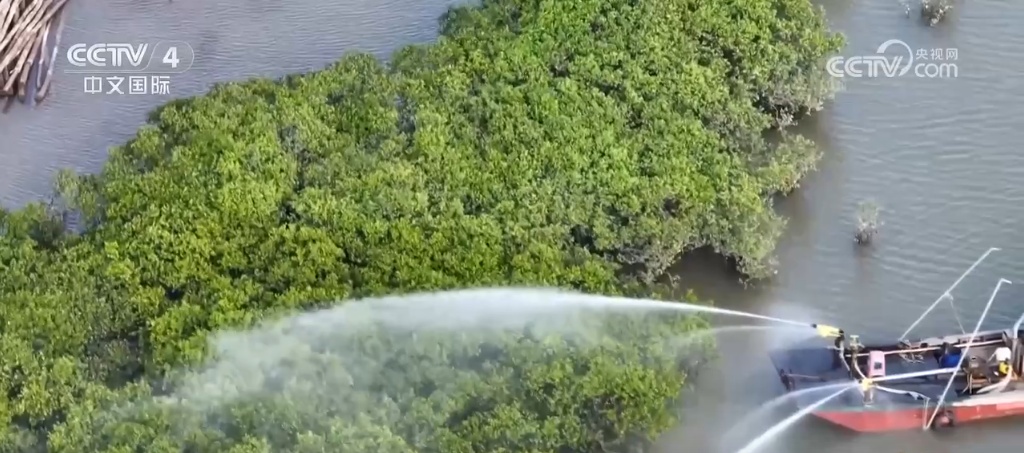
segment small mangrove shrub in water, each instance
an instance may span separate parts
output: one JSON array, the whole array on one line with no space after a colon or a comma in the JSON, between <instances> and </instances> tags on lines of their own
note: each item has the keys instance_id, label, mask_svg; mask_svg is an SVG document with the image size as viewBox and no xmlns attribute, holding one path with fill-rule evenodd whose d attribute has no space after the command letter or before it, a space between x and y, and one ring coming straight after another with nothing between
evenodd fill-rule
<instances>
[{"instance_id":1,"label":"small mangrove shrub in water","mask_svg":"<svg viewBox=\"0 0 1024 453\"><path fill-rule=\"evenodd\" d=\"M856 226L855 241L861 245L867 245L871 243L876 235L880 224L879 216L880 212L879 206L871 201L865 201L858 204L856 219Z\"/></svg>"},{"instance_id":2,"label":"small mangrove shrub in water","mask_svg":"<svg viewBox=\"0 0 1024 453\"><path fill-rule=\"evenodd\" d=\"M954 4L953 0L921 0L921 16L930 26L934 26L941 22L953 8Z\"/></svg>"}]
</instances>

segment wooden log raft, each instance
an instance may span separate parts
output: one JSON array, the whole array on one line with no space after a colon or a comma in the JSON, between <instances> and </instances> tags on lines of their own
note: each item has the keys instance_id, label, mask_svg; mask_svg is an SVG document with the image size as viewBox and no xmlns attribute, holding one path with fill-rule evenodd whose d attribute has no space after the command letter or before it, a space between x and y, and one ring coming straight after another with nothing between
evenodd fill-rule
<instances>
[{"instance_id":1,"label":"wooden log raft","mask_svg":"<svg viewBox=\"0 0 1024 453\"><path fill-rule=\"evenodd\" d=\"M35 103L41 102L48 93L58 52L63 25L62 13L68 0L0 0L0 102L4 103L3 111L7 112L16 97L24 104L34 96ZM37 72L34 81L31 75L33 71Z\"/></svg>"}]
</instances>

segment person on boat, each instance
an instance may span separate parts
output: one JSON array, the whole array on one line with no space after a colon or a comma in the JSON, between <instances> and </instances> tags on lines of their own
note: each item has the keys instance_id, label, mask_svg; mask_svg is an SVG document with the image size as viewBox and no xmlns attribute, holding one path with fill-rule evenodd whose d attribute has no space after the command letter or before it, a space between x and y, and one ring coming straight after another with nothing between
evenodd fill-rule
<instances>
[{"instance_id":1,"label":"person on boat","mask_svg":"<svg viewBox=\"0 0 1024 453\"><path fill-rule=\"evenodd\" d=\"M940 368L956 368L960 361L962 352L946 341L941 348L941 352L939 355L938 360Z\"/></svg>"},{"instance_id":2,"label":"person on boat","mask_svg":"<svg viewBox=\"0 0 1024 453\"><path fill-rule=\"evenodd\" d=\"M1008 376L1011 372L1011 368L1010 363L1012 354L1010 348L1004 346L996 349L993 355L990 359L994 358L996 363L995 367L997 375L1001 378Z\"/></svg>"}]
</instances>

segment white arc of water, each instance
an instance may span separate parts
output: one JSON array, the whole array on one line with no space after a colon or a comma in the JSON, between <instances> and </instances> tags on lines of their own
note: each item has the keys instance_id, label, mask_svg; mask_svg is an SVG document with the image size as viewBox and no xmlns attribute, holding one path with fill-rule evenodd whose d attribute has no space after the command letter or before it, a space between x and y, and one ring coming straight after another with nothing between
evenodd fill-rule
<instances>
[{"instance_id":1,"label":"white arc of water","mask_svg":"<svg viewBox=\"0 0 1024 453\"><path fill-rule=\"evenodd\" d=\"M770 428L765 432L753 440L736 453L753 453L759 448L795 423L803 417L839 396L846 391L854 387L851 383L850 385L835 392L806 407L783 420Z\"/></svg>"},{"instance_id":2,"label":"white arc of water","mask_svg":"<svg viewBox=\"0 0 1024 453\"><path fill-rule=\"evenodd\" d=\"M744 415L742 419L726 432L725 438L730 438L732 433L738 428L756 420L762 415L774 409L779 407L784 403L794 398L811 393L835 389L842 387L848 387L852 385L849 381L807 388L791 391L779 396L765 404Z\"/></svg>"}]
</instances>

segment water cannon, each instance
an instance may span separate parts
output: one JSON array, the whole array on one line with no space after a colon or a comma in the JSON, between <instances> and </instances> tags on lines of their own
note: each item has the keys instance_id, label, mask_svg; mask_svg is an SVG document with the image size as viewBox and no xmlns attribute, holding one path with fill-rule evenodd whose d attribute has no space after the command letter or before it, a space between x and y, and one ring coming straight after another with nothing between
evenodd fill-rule
<instances>
[{"instance_id":1,"label":"water cannon","mask_svg":"<svg viewBox=\"0 0 1024 453\"><path fill-rule=\"evenodd\" d=\"M863 396L863 401L864 405L869 406L873 404L875 399L875 384L873 380L869 378L865 378L859 382L859 388Z\"/></svg>"},{"instance_id":2,"label":"water cannon","mask_svg":"<svg viewBox=\"0 0 1024 453\"><path fill-rule=\"evenodd\" d=\"M865 378L859 381L859 386L861 391L866 393L873 388L875 384L873 380L868 378Z\"/></svg>"},{"instance_id":3,"label":"water cannon","mask_svg":"<svg viewBox=\"0 0 1024 453\"><path fill-rule=\"evenodd\" d=\"M832 326L820 324L811 324L812 328L816 329L818 335L824 338L841 338L845 336L845 332L841 329Z\"/></svg>"}]
</instances>

